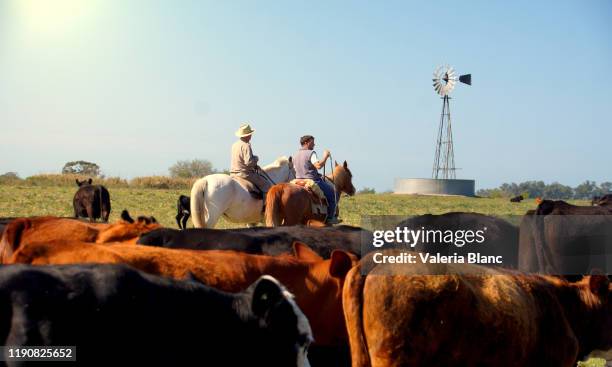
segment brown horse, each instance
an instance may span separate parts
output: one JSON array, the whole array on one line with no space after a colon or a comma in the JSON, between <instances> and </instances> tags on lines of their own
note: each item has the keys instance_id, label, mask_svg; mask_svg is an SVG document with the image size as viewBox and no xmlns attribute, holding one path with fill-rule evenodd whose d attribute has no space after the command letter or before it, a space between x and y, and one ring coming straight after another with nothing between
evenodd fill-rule
<instances>
[{"instance_id":1,"label":"brown horse","mask_svg":"<svg viewBox=\"0 0 612 367\"><path fill-rule=\"evenodd\" d=\"M311 220L320 221L326 219L312 212L312 206L310 194L302 187L294 184L286 183L282 183L273 186L268 192L266 199L266 210L265 215L266 221L266 225L271 227L283 225L287 226L301 224L306 224ZM335 162L333 174L325 176L329 182L333 184L338 193L345 193L351 196L355 194L355 188L352 183L352 174L348 167L347 163L345 160L342 166ZM338 205L335 210L338 211ZM338 194L338 202L340 198Z\"/></svg>"}]
</instances>

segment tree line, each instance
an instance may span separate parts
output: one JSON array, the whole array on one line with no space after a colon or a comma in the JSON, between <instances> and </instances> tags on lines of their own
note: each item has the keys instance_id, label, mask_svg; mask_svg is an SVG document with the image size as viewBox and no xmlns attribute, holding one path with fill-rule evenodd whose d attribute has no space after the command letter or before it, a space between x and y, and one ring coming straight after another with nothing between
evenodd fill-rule
<instances>
[{"instance_id":1,"label":"tree line","mask_svg":"<svg viewBox=\"0 0 612 367\"><path fill-rule=\"evenodd\" d=\"M529 181L518 183L505 183L497 188L489 189L482 189L477 191L477 195L483 197L512 197L521 195L525 198L532 198L539 197L549 199L575 199L584 200L591 199L596 196L601 196L607 194L612 193L612 182L603 182L598 185L595 181L588 180L575 187L564 185L557 182L546 184L542 181Z\"/></svg>"}]
</instances>

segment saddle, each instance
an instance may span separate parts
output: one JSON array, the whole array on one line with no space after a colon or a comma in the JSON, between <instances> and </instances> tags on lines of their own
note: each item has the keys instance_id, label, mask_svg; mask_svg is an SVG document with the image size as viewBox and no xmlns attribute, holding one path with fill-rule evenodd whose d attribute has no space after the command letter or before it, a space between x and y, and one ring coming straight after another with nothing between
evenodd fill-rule
<instances>
[{"instance_id":1,"label":"saddle","mask_svg":"<svg viewBox=\"0 0 612 367\"><path fill-rule=\"evenodd\" d=\"M325 220L327 216L327 212L328 204L327 200L323 192L319 186L311 179L293 179L290 183L301 187L308 193L310 197L312 213L315 215L323 217L323 220Z\"/></svg>"},{"instance_id":2,"label":"saddle","mask_svg":"<svg viewBox=\"0 0 612 367\"><path fill-rule=\"evenodd\" d=\"M242 187L255 199L260 200L264 200L262 191L254 184L246 179L242 177L238 176L232 176L233 179Z\"/></svg>"}]
</instances>

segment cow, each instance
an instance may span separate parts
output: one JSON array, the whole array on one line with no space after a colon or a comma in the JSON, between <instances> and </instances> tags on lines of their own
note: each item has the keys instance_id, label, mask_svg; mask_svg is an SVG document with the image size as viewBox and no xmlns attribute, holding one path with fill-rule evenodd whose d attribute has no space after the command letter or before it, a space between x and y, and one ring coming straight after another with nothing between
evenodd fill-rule
<instances>
[{"instance_id":1,"label":"cow","mask_svg":"<svg viewBox=\"0 0 612 367\"><path fill-rule=\"evenodd\" d=\"M76 178L76 183L79 188L75 194L73 200L74 218L85 217L89 218L90 222L94 222L96 218L101 218L103 222L107 222L111 211L110 195L107 189L101 185L92 185L92 178L86 181L80 181Z\"/></svg>"},{"instance_id":2,"label":"cow","mask_svg":"<svg viewBox=\"0 0 612 367\"><path fill-rule=\"evenodd\" d=\"M119 243L109 243L101 245L74 241L47 241L49 242L23 244L15 253L9 263L17 263L39 265L52 264L103 263L124 263L146 272L180 279L190 274L203 283L223 291L234 292L241 291L263 274L272 275L284 284L295 295L296 301L310 321L317 345L328 346L346 345L346 334L342 312L341 293L345 275L358 261L356 256L341 250L333 251L330 259L324 260L304 244L294 243L294 255L282 255L276 256L254 255L231 251L210 250L206 251L162 248Z\"/></svg>"},{"instance_id":3,"label":"cow","mask_svg":"<svg viewBox=\"0 0 612 367\"><path fill-rule=\"evenodd\" d=\"M35 346L76 346L76 353L72 355L83 365L109 365L117 362L142 365L159 365L214 364L228 366L264 365L269 366L308 366L306 351L312 339L309 323L286 289L271 276L262 276L240 293L232 294L219 291L192 280L174 280L151 275L123 265L89 265L27 267L19 264L0 268L0 343L14 347Z\"/></svg>"},{"instance_id":4,"label":"cow","mask_svg":"<svg viewBox=\"0 0 612 367\"><path fill-rule=\"evenodd\" d=\"M256 254L278 255L292 252L292 243L298 241L306 243L323 258L329 258L333 249L341 249L357 255L361 254L361 243L371 243L372 233L366 230L356 227L342 225L333 227L313 228L305 226L267 227L257 227L221 230L204 228L180 230L165 228L160 228L144 234L137 240L138 244L161 247L206 250L216 249L221 250L233 250Z\"/></svg>"},{"instance_id":5,"label":"cow","mask_svg":"<svg viewBox=\"0 0 612 367\"><path fill-rule=\"evenodd\" d=\"M457 367L461 366L532 367L540 366L573 367L578 359L595 349L607 350L612 346L612 288L608 279L603 275L588 276L575 284L558 278L523 274L508 269L494 269L468 264L456 264L453 274L433 275L440 264L411 264L410 274L399 264L374 265L368 255L348 273L343 291L343 302L353 367L428 366Z\"/></svg>"},{"instance_id":6,"label":"cow","mask_svg":"<svg viewBox=\"0 0 612 367\"><path fill-rule=\"evenodd\" d=\"M131 217L128 211L124 209L120 221L111 224L103 223L90 223L68 218L45 217L17 218L7 225L0 241L0 263L5 263L19 247L26 243L57 240L69 240L100 243L119 241L135 243L139 235L161 227L154 217L139 216L136 221Z\"/></svg>"},{"instance_id":7,"label":"cow","mask_svg":"<svg viewBox=\"0 0 612 367\"><path fill-rule=\"evenodd\" d=\"M595 196L592 200L591 205L603 206L612 208L612 194L605 194L607 195L599 196Z\"/></svg>"},{"instance_id":8,"label":"cow","mask_svg":"<svg viewBox=\"0 0 612 367\"><path fill-rule=\"evenodd\" d=\"M510 268L516 268L518 260L518 228L503 219L478 213L450 212L440 215L429 214L412 217L399 223L396 227L401 229L406 228L412 230L431 231L430 241L422 240L425 236L419 237L412 249L432 254L455 255L467 256L467 253L478 253L484 256L502 256L503 263L495 265ZM439 231L443 234L449 231L465 237L461 239L456 235L453 243L445 243L442 236L436 236ZM477 236L472 236L471 243L467 243L467 231L481 231L483 239L480 243L475 242Z\"/></svg>"},{"instance_id":9,"label":"cow","mask_svg":"<svg viewBox=\"0 0 612 367\"><path fill-rule=\"evenodd\" d=\"M516 196L510 199L510 202L520 203L525 198L521 195L517 196Z\"/></svg>"},{"instance_id":10,"label":"cow","mask_svg":"<svg viewBox=\"0 0 612 367\"><path fill-rule=\"evenodd\" d=\"M179 229L186 229L187 220L189 219L190 215L190 197L184 195L180 195L177 204L177 214L175 218Z\"/></svg>"},{"instance_id":11,"label":"cow","mask_svg":"<svg viewBox=\"0 0 612 367\"><path fill-rule=\"evenodd\" d=\"M565 276L570 280L577 280L594 268L612 270L606 259L612 254L612 209L607 207L593 206L575 206L562 201L543 200L534 211L530 211L523 217L520 228L520 250L519 269L523 271L536 272Z\"/></svg>"}]
</instances>

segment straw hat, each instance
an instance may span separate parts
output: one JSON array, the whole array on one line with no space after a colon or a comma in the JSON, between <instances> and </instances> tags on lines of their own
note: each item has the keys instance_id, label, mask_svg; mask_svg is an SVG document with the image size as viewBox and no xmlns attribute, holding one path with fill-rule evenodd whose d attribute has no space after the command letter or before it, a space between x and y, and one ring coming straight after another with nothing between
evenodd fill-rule
<instances>
[{"instance_id":1,"label":"straw hat","mask_svg":"<svg viewBox=\"0 0 612 367\"><path fill-rule=\"evenodd\" d=\"M245 137L250 135L254 133L256 131L255 130L251 128L249 124L243 124L235 133L236 136L239 137Z\"/></svg>"}]
</instances>

